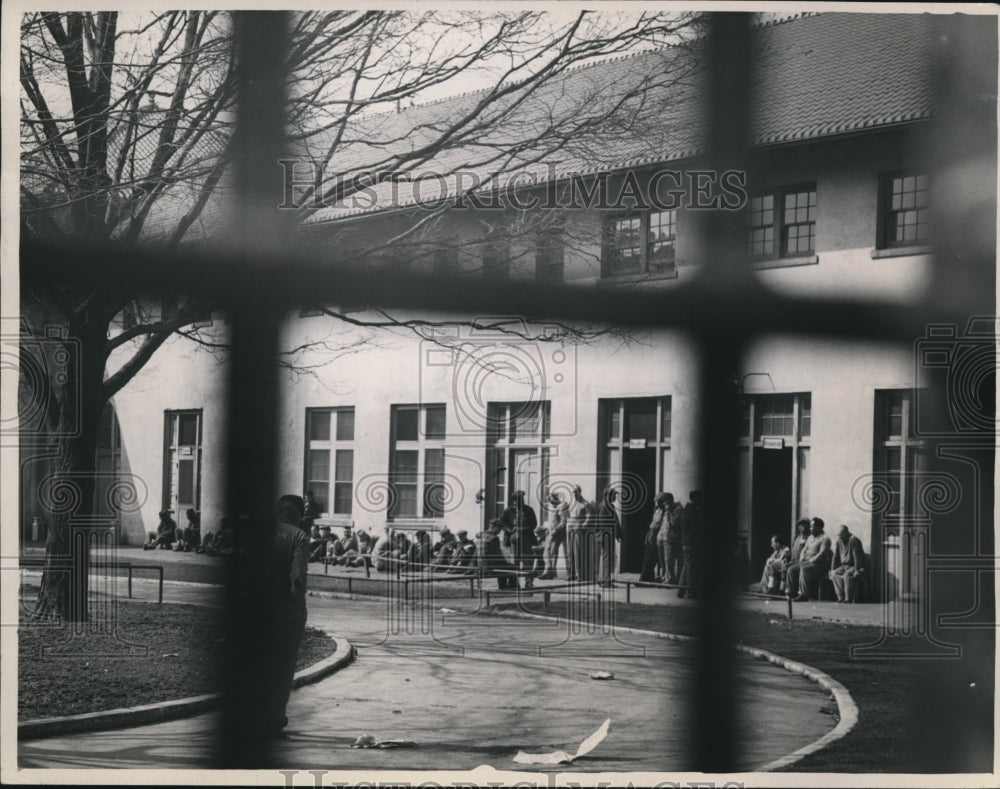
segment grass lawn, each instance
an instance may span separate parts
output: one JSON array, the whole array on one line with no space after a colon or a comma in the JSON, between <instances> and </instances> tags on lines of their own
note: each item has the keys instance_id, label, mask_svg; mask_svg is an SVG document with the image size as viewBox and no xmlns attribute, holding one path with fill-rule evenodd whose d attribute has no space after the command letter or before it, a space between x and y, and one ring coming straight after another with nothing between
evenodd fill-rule
<instances>
[{"instance_id":1,"label":"grass lawn","mask_svg":"<svg viewBox=\"0 0 1000 789\"><path fill-rule=\"evenodd\" d=\"M189 605L122 602L113 610L114 634L88 632L76 635L69 626L36 625L22 622L19 632L19 721L129 707L221 691L221 674L218 656L223 643L223 630L218 609ZM307 627L299 652L297 667L302 669L333 654L336 643L321 631Z\"/></svg>"},{"instance_id":2,"label":"grass lawn","mask_svg":"<svg viewBox=\"0 0 1000 789\"><path fill-rule=\"evenodd\" d=\"M886 658L857 660L850 657L850 645L876 642L881 632L877 627L854 626L810 619L787 620L783 617L747 611L742 621L741 641L820 669L847 687L859 709L859 722L844 738L786 769L797 772L906 773L991 772L993 759L993 632L980 630L963 633L965 649L960 659L940 660ZM615 607L617 625L687 635L696 634L695 608L635 604ZM541 603L523 603L522 608L542 613L559 614L558 604L543 612Z\"/></svg>"}]
</instances>

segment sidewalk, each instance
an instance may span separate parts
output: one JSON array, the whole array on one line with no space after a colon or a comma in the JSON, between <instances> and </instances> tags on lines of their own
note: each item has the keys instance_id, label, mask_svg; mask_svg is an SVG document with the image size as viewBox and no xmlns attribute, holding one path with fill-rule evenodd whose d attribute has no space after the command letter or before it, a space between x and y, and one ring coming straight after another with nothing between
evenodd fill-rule
<instances>
[{"instance_id":1,"label":"sidewalk","mask_svg":"<svg viewBox=\"0 0 1000 789\"><path fill-rule=\"evenodd\" d=\"M807 603L793 603L793 620L809 619L849 625L873 626L914 616L913 605L907 602L844 604L811 601ZM118 548L118 561L138 563L156 562L165 565L165 580L196 580L205 583L220 583L224 581L224 567L222 558L187 552L177 552L165 550L144 551L140 548ZM321 562L309 564L309 590L315 593L349 593L357 597L386 596L386 585L395 579L393 574L372 570L369 578L362 568L329 567L326 573ZM616 605L649 605L691 607L697 605L697 600L678 598L676 590L633 586L630 593L631 603L626 603L625 581L638 581L638 574L625 573L616 575L618 585L613 589L594 589ZM467 610L479 607L479 596L470 598L468 581L457 580L426 585L433 587L432 604L438 602L449 607ZM787 619L788 601L784 597L760 598L738 595L737 602L738 609L772 615L778 619ZM533 587L542 590L566 585L565 579L546 580L536 579ZM490 578L483 585L484 589L495 590L498 584ZM185 573L172 573L172 569L184 566ZM516 598L499 598L506 602L514 602ZM552 600L559 600L560 594L556 590ZM414 594L414 601L422 597ZM136 586L144 582L137 579ZM170 576L183 575L181 579Z\"/></svg>"}]
</instances>

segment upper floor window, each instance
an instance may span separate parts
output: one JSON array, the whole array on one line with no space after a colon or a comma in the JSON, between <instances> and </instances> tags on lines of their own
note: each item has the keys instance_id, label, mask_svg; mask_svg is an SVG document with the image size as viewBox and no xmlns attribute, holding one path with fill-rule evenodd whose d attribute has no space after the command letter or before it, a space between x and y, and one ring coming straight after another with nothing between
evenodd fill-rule
<instances>
[{"instance_id":1,"label":"upper floor window","mask_svg":"<svg viewBox=\"0 0 1000 789\"><path fill-rule=\"evenodd\" d=\"M340 515L352 515L354 455L354 407L330 409L307 409L307 451L304 489L312 492L319 511Z\"/></svg>"},{"instance_id":2,"label":"upper floor window","mask_svg":"<svg viewBox=\"0 0 1000 789\"><path fill-rule=\"evenodd\" d=\"M508 243L504 240L495 240L485 245L482 256L482 264L484 277L491 279L508 279L510 272L510 257Z\"/></svg>"},{"instance_id":3,"label":"upper floor window","mask_svg":"<svg viewBox=\"0 0 1000 789\"><path fill-rule=\"evenodd\" d=\"M928 232L929 210L929 180L927 174L892 174L884 179L883 185L882 247L912 246L927 243L929 236Z\"/></svg>"},{"instance_id":4,"label":"upper floor window","mask_svg":"<svg viewBox=\"0 0 1000 789\"><path fill-rule=\"evenodd\" d=\"M664 211L652 211L613 216L606 218L604 229L603 258L604 277L627 274L656 273L670 271L674 267L675 255L677 211L673 209Z\"/></svg>"},{"instance_id":5,"label":"upper floor window","mask_svg":"<svg viewBox=\"0 0 1000 789\"><path fill-rule=\"evenodd\" d=\"M816 200L815 186L802 186L763 193L751 197L749 205L749 253L752 258L761 259L780 257L795 257L813 254L815 250Z\"/></svg>"},{"instance_id":6,"label":"upper floor window","mask_svg":"<svg viewBox=\"0 0 1000 789\"><path fill-rule=\"evenodd\" d=\"M537 240L536 255L536 280L540 282L562 283L564 274L564 249L561 237L554 231L547 230L539 232Z\"/></svg>"}]
</instances>

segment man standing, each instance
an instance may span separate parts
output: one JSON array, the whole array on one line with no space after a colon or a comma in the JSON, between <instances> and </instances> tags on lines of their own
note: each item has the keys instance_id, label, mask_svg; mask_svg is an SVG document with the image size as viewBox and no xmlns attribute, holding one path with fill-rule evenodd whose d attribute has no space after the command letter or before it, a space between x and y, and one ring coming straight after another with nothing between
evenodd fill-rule
<instances>
[{"instance_id":1,"label":"man standing","mask_svg":"<svg viewBox=\"0 0 1000 789\"><path fill-rule=\"evenodd\" d=\"M582 488L578 485L573 487L573 501L569 504L567 512L567 554L569 561L569 581L589 581L593 579L590 577L589 548L584 542L588 536L593 514L592 506L582 495Z\"/></svg>"},{"instance_id":2,"label":"man standing","mask_svg":"<svg viewBox=\"0 0 1000 789\"><path fill-rule=\"evenodd\" d=\"M287 723L286 708L292 685L298 651L307 619L305 596L309 550L308 536L300 529L303 507L302 497L286 494L279 499L274 524L250 527L240 556L242 589L249 604L242 609L254 620L247 623L247 632L260 632L250 641L259 652L249 659L258 673L256 682L263 695L260 706L262 719L256 722L265 736L282 736L282 730Z\"/></svg>"},{"instance_id":3,"label":"man standing","mask_svg":"<svg viewBox=\"0 0 1000 789\"><path fill-rule=\"evenodd\" d=\"M697 543L703 526L703 518L702 499L700 491L690 491L689 497L690 501L679 515L681 544L683 556L683 567L679 581L678 597L685 597L693 598L697 596L698 577L700 557L695 554L698 549Z\"/></svg>"},{"instance_id":4,"label":"man standing","mask_svg":"<svg viewBox=\"0 0 1000 789\"><path fill-rule=\"evenodd\" d=\"M595 527L596 547L599 546L600 556L597 579L601 586L608 587L613 586L613 572L615 557L616 545L622 538L622 533L616 510L615 503L617 491L610 483L605 489L601 502L598 507L595 519Z\"/></svg>"},{"instance_id":5,"label":"man standing","mask_svg":"<svg viewBox=\"0 0 1000 789\"><path fill-rule=\"evenodd\" d=\"M851 534L846 524L839 527L838 539L834 551L830 576L836 595L838 603L855 602L856 592L856 585L858 577L868 572L868 561L859 538Z\"/></svg>"},{"instance_id":6,"label":"man standing","mask_svg":"<svg viewBox=\"0 0 1000 789\"><path fill-rule=\"evenodd\" d=\"M561 495L557 492L551 492L548 497L549 511L549 517L547 528L546 559L545 558L546 572L540 577L548 579L553 579L557 577L556 567L558 559L560 546L564 546L564 553L569 554L565 547L566 541L566 534L569 505L563 501Z\"/></svg>"},{"instance_id":7,"label":"man standing","mask_svg":"<svg viewBox=\"0 0 1000 789\"><path fill-rule=\"evenodd\" d=\"M676 501L672 493L666 492L662 494L664 511L661 521L661 525L657 537L657 546L660 557L661 571L663 582L669 585L678 584L683 567L683 559L681 539L681 517L684 507Z\"/></svg>"},{"instance_id":8,"label":"man standing","mask_svg":"<svg viewBox=\"0 0 1000 789\"><path fill-rule=\"evenodd\" d=\"M832 544L829 536L824 533L824 521L820 518L816 517L811 520L810 528L811 533L803 549L799 566L799 595L795 598L796 602L805 602L809 600L810 589L829 572L832 553Z\"/></svg>"},{"instance_id":9,"label":"man standing","mask_svg":"<svg viewBox=\"0 0 1000 789\"><path fill-rule=\"evenodd\" d=\"M536 542L535 531L538 525L537 518L533 508L524 503L525 493L519 490L514 492L511 499L511 506L506 509L500 519L504 529L510 533L512 539L515 563L520 571L528 573L525 585L529 588L532 584L531 572L535 561L532 549Z\"/></svg>"}]
</instances>

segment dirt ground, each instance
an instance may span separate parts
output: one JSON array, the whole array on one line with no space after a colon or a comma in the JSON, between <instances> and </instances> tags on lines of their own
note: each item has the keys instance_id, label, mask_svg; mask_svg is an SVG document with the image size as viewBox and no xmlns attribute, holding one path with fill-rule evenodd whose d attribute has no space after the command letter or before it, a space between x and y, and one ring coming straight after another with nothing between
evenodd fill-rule
<instances>
[{"instance_id":1,"label":"dirt ground","mask_svg":"<svg viewBox=\"0 0 1000 789\"><path fill-rule=\"evenodd\" d=\"M224 644L223 629L217 609L201 606L120 602L113 610L114 633L99 632L107 628L88 627L78 634L69 626L34 624L22 620L19 630L19 721L129 707L221 691L220 653ZM320 630L307 628L299 653L297 668L302 669L327 657L335 651L335 642Z\"/></svg>"}]
</instances>

